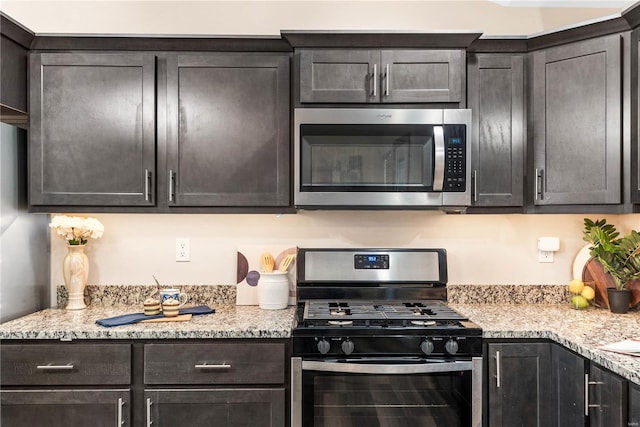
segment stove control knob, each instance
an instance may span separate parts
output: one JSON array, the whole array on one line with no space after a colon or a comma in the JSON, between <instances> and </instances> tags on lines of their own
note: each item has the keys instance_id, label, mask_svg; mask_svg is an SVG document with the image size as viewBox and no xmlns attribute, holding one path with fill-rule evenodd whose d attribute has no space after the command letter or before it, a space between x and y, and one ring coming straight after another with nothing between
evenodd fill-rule
<instances>
[{"instance_id":1,"label":"stove control knob","mask_svg":"<svg viewBox=\"0 0 640 427\"><path fill-rule=\"evenodd\" d=\"M323 338L318 341L317 346L318 351L322 354L326 354L329 352L330 348L330 343L326 340Z\"/></svg>"},{"instance_id":2,"label":"stove control knob","mask_svg":"<svg viewBox=\"0 0 640 427\"><path fill-rule=\"evenodd\" d=\"M427 339L426 339L424 340L423 340L420 346L420 348L425 355L427 355L431 354L434 350L434 344L431 340Z\"/></svg>"},{"instance_id":3,"label":"stove control knob","mask_svg":"<svg viewBox=\"0 0 640 427\"><path fill-rule=\"evenodd\" d=\"M459 348L458 343L456 340L450 339L445 344L445 349L448 353L453 355L457 353Z\"/></svg>"},{"instance_id":4,"label":"stove control knob","mask_svg":"<svg viewBox=\"0 0 640 427\"><path fill-rule=\"evenodd\" d=\"M341 347L342 351L347 355L350 355L354 350L354 343L347 338L347 339L342 342Z\"/></svg>"}]
</instances>

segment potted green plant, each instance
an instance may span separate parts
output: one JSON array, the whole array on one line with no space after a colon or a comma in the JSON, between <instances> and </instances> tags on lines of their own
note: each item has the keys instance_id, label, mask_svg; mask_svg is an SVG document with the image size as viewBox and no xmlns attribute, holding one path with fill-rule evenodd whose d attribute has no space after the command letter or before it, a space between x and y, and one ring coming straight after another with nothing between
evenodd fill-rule
<instances>
[{"instance_id":1,"label":"potted green plant","mask_svg":"<svg viewBox=\"0 0 640 427\"><path fill-rule=\"evenodd\" d=\"M614 281L616 287L607 289L610 310L615 313L624 313L628 311L631 293L626 287L629 282L640 278L640 234L633 229L628 235L621 237L613 224L607 224L605 219L593 221L585 217L584 224L583 240L591 243L590 255L600 263L605 271L610 274Z\"/></svg>"}]
</instances>

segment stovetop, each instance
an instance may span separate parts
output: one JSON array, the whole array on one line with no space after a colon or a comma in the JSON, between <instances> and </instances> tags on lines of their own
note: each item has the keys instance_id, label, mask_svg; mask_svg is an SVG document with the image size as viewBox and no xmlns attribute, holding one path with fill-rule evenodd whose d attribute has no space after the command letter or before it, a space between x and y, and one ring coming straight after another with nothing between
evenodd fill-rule
<instances>
[{"instance_id":1,"label":"stovetop","mask_svg":"<svg viewBox=\"0 0 640 427\"><path fill-rule=\"evenodd\" d=\"M363 300L345 301L323 300L307 301L304 307L303 321L309 325L313 324L322 325L331 325L337 322L351 322L355 325L364 325L368 323L392 325L403 325L407 323L425 326L432 325L438 322L468 320L441 301L428 300L422 301L377 301Z\"/></svg>"}]
</instances>

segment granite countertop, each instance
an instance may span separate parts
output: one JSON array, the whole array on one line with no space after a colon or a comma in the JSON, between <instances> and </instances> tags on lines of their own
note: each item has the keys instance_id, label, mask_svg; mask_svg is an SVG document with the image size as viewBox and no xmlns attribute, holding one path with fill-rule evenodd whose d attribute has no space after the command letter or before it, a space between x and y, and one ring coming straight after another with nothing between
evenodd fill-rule
<instances>
[{"instance_id":1,"label":"granite countertop","mask_svg":"<svg viewBox=\"0 0 640 427\"><path fill-rule=\"evenodd\" d=\"M592 307L585 310L574 310L568 304L449 304L455 309L483 328L483 338L488 339L548 339L558 343L618 374L636 384L640 384L640 358L601 350L597 347L632 338L640 338L640 312L635 310L625 314L613 314L609 310Z\"/></svg>"},{"instance_id":2,"label":"granite countertop","mask_svg":"<svg viewBox=\"0 0 640 427\"><path fill-rule=\"evenodd\" d=\"M46 309L5 323L0 326L0 339L45 339L64 340L87 339L191 339L224 338L290 338L295 311L293 306L280 310L263 310L256 306L237 306L232 304L210 305L216 312L212 314L193 316L190 321L182 322L141 323L107 328L94 323L99 319L142 311L140 307L128 306L92 306L84 310L70 311L59 309Z\"/></svg>"},{"instance_id":3,"label":"granite countertop","mask_svg":"<svg viewBox=\"0 0 640 427\"><path fill-rule=\"evenodd\" d=\"M71 311L60 309L47 309L0 325L0 339L44 339L63 340L86 339L196 339L219 338L290 338L296 307L291 306L283 310L263 310L256 306L239 306L227 302L209 305L216 310L214 314L195 316L188 322L172 322L137 324L106 328L94 323L98 319L139 311L134 305L114 305L92 306L85 310ZM640 338L640 311L635 310L625 314L614 314L605 309L591 308L584 310L574 310L567 304L474 304L450 303L449 305L482 327L484 339L548 339L558 343L622 376L635 383L640 385L640 358L599 350L598 347L631 338Z\"/></svg>"}]
</instances>

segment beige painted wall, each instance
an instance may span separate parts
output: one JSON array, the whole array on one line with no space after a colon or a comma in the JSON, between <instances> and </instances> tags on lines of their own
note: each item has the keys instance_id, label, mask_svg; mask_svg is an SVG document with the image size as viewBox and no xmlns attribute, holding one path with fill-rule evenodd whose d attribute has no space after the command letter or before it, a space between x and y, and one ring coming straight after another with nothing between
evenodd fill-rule
<instances>
[{"instance_id":1,"label":"beige painted wall","mask_svg":"<svg viewBox=\"0 0 640 427\"><path fill-rule=\"evenodd\" d=\"M36 33L105 33L140 34L213 34L278 35L282 29L397 30L481 30L488 35L529 35L618 13L620 8L554 8L548 9L517 7L506 7L484 0L364 1L328 1L324 0L296 1L62 1L1 0L0 9Z\"/></svg>"},{"instance_id":2,"label":"beige painted wall","mask_svg":"<svg viewBox=\"0 0 640 427\"><path fill-rule=\"evenodd\" d=\"M583 215L449 215L438 212L303 211L293 215L95 215L105 226L104 238L90 241L87 252L91 262L90 283L105 284L152 284L152 273L165 284L234 284L236 279L236 247L258 244L278 246L295 245L302 247L442 247L447 249L449 262L449 284L555 284L568 282L571 278L571 268L575 254L586 244L581 239ZM561 239L560 251L555 253L555 262L546 264L537 262L537 237L556 236ZM61 239L52 236L52 285L62 284L61 263L67 249ZM623 232L640 228L640 214L605 216ZM178 236L191 239L191 263L175 263L175 240ZM604 216L588 215L594 219Z\"/></svg>"}]
</instances>

